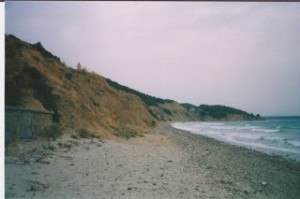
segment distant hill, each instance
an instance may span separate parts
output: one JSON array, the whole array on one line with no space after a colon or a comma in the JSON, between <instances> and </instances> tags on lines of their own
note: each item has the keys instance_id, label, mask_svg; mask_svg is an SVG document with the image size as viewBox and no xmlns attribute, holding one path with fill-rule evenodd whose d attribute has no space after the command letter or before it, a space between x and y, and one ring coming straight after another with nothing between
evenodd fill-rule
<instances>
[{"instance_id":1,"label":"distant hill","mask_svg":"<svg viewBox=\"0 0 300 199\"><path fill-rule=\"evenodd\" d=\"M6 60L5 65L5 105L53 111L55 114L55 119L63 128L68 129L86 128L104 134L109 135L117 129L127 129L137 131L146 131L151 129L160 121L212 120L260 119L258 117L236 109L223 106L214 106L202 105L198 107L190 104L180 104L173 100L157 98L129 88L93 72L89 72L84 69L78 70L67 66L56 56L45 49L40 42L34 44L30 44L19 39L12 35L6 35L5 40L5 56Z\"/></svg>"},{"instance_id":2,"label":"distant hill","mask_svg":"<svg viewBox=\"0 0 300 199\"><path fill-rule=\"evenodd\" d=\"M260 120L262 119L260 115L259 114L255 115L252 113L248 113L242 110L223 105L208 105L204 104L197 106L187 103L182 103L181 105L191 112L193 112L197 115L196 117L200 120L210 121L215 120L228 120L232 121L239 120Z\"/></svg>"},{"instance_id":3,"label":"distant hill","mask_svg":"<svg viewBox=\"0 0 300 199\"><path fill-rule=\"evenodd\" d=\"M234 108L222 105L199 105L201 106L197 107L197 111L201 119L204 120L208 118L210 118L218 120L257 120L261 119L260 115L253 115L252 113L250 114L244 111Z\"/></svg>"}]
</instances>

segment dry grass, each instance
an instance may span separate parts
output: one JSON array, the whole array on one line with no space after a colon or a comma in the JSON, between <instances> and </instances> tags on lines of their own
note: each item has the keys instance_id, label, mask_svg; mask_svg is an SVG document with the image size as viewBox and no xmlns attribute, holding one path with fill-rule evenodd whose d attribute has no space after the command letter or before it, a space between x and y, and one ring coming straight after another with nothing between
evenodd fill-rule
<instances>
[{"instance_id":1,"label":"dry grass","mask_svg":"<svg viewBox=\"0 0 300 199\"><path fill-rule=\"evenodd\" d=\"M73 137L72 138L76 139L81 138L96 138L100 140L102 139L100 135L97 134L86 129L80 128L82 129L77 130L76 134L71 136Z\"/></svg>"},{"instance_id":2,"label":"dry grass","mask_svg":"<svg viewBox=\"0 0 300 199\"><path fill-rule=\"evenodd\" d=\"M132 130L121 129L117 129L114 131L114 135L118 137L122 137L128 139L132 137L136 137L138 134L138 133Z\"/></svg>"}]
</instances>

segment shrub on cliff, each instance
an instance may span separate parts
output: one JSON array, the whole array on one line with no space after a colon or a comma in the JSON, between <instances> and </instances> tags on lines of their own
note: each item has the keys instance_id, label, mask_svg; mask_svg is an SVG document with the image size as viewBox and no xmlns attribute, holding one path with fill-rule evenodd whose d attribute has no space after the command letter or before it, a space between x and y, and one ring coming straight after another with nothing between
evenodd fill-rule
<instances>
[{"instance_id":1,"label":"shrub on cliff","mask_svg":"<svg viewBox=\"0 0 300 199\"><path fill-rule=\"evenodd\" d=\"M51 139L55 140L60 136L63 134L63 133L59 125L57 124L54 124L44 127L40 135L43 137L49 138L53 138Z\"/></svg>"},{"instance_id":2,"label":"shrub on cliff","mask_svg":"<svg viewBox=\"0 0 300 199\"><path fill-rule=\"evenodd\" d=\"M137 136L137 132L130 130L120 129L116 129L114 133L114 135L118 137L122 137L128 139L132 137L136 137Z\"/></svg>"},{"instance_id":3,"label":"shrub on cliff","mask_svg":"<svg viewBox=\"0 0 300 199\"><path fill-rule=\"evenodd\" d=\"M100 136L95 134L95 133L89 131L86 129L82 128L77 131L77 135L75 136L82 138L96 138L101 139L101 138ZM73 137L74 139L74 136Z\"/></svg>"}]
</instances>

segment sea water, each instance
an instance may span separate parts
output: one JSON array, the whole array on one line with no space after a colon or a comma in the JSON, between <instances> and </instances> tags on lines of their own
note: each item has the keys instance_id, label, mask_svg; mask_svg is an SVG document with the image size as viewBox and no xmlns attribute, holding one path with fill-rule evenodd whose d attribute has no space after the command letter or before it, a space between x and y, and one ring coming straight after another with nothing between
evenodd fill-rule
<instances>
[{"instance_id":1,"label":"sea water","mask_svg":"<svg viewBox=\"0 0 300 199\"><path fill-rule=\"evenodd\" d=\"M300 160L300 117L265 117L265 120L253 121L224 122L176 122L171 124L175 128L185 130L195 134L200 134L206 136L235 145L242 146L263 152L270 154L275 154L293 159L299 162Z\"/></svg>"}]
</instances>

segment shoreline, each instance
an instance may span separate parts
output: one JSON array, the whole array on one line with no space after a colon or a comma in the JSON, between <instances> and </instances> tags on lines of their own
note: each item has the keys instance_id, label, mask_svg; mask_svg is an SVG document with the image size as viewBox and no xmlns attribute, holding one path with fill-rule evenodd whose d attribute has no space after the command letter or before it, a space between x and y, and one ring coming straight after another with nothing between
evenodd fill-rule
<instances>
[{"instance_id":1,"label":"shoreline","mask_svg":"<svg viewBox=\"0 0 300 199\"><path fill-rule=\"evenodd\" d=\"M218 142L220 143L218 144L223 144L235 147L238 149L247 150L254 152L262 153L262 154L274 157L275 158L280 158L284 160L292 163L296 163L300 164L300 159L298 160L295 158L289 157L291 156L284 154L282 151L281 155L277 154L273 152L264 151L264 150L255 149L249 146L249 147L241 145L235 144L233 141L232 143L224 141L220 139L213 138L206 135L198 134L190 132L189 131L173 127L171 124L172 123L164 123L169 125L169 127L175 130L183 131L183 132L195 135L200 137L200 139L204 139L211 140Z\"/></svg>"},{"instance_id":2,"label":"shoreline","mask_svg":"<svg viewBox=\"0 0 300 199\"><path fill-rule=\"evenodd\" d=\"M240 181L240 183L248 184L253 190L252 194L256 193L249 198L259 198L255 194L262 193L265 192L260 188L267 188L264 186L268 185L265 195L260 198L296 198L300 196L300 163L295 160L276 155L269 154L242 146L233 145L210 137L204 135L194 134L190 132L172 127L169 123L165 123L163 128L169 129L168 132L175 134L175 138L182 148L192 154L193 158L195 159L199 158L199 160L202 164L208 166L205 168L212 169L211 174L217 176L216 179L229 178L233 177L236 181ZM207 150L214 156L210 162L209 158L202 154L200 155L196 152ZM214 164L218 166L210 168ZM290 195L285 195L288 191ZM226 172L228 174L224 174L224 169ZM219 167L222 167L221 172ZM226 180L220 183L226 182Z\"/></svg>"},{"instance_id":3,"label":"shoreline","mask_svg":"<svg viewBox=\"0 0 300 199\"><path fill-rule=\"evenodd\" d=\"M300 194L300 164L288 161L280 157L275 157L256 151L231 145L205 136L193 134L185 131L173 128L170 124L162 123L157 126L155 130L141 137L137 137L129 139L107 139L103 142L94 138L76 140L70 137L71 134L67 134L55 141L50 142L38 141L22 142L13 149L6 150L5 163L5 192L6 198L204 198L258 198L297 198Z\"/></svg>"},{"instance_id":4,"label":"shoreline","mask_svg":"<svg viewBox=\"0 0 300 199\"><path fill-rule=\"evenodd\" d=\"M217 141L221 143L228 144L232 146L235 146L239 148L243 148L268 155L276 157L280 157L286 160L291 162L300 163L300 155L298 152L294 151L289 151L290 150L283 148L288 151L283 151L282 151L272 147L273 146L265 146L270 148L265 148L255 147L251 145L247 145L244 143L242 144L237 142L219 139L218 138L214 138L204 134L199 134L191 132L190 131L174 127L172 125L173 122L167 122L166 124L170 125L170 127L175 129L178 130L184 131L191 134L198 135L204 139L212 139ZM225 122L227 121L222 121Z\"/></svg>"}]
</instances>

